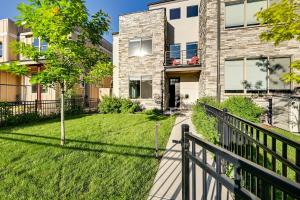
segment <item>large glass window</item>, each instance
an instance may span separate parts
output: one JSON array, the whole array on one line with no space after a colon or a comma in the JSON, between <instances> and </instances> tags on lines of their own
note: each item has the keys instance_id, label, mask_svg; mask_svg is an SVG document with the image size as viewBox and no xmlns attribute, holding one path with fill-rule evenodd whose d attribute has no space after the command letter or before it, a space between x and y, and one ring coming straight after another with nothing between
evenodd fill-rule
<instances>
[{"instance_id":1,"label":"large glass window","mask_svg":"<svg viewBox=\"0 0 300 200\"><path fill-rule=\"evenodd\" d=\"M267 88L267 67L265 66L267 63L265 59L247 59L246 66L246 75L247 73L246 80L248 85L249 83L249 88L247 89L254 90L266 90Z\"/></svg>"},{"instance_id":2,"label":"large glass window","mask_svg":"<svg viewBox=\"0 0 300 200\"><path fill-rule=\"evenodd\" d=\"M290 90L290 84L286 83L282 80L282 75L290 72L291 59L289 58L272 58L270 59L269 82L269 89L272 90Z\"/></svg>"},{"instance_id":3,"label":"large glass window","mask_svg":"<svg viewBox=\"0 0 300 200\"><path fill-rule=\"evenodd\" d=\"M267 8L267 0L248 0L247 3L247 12L246 10L247 16L247 25L254 25L259 24L259 23L256 18L256 13L257 13L262 10L266 8Z\"/></svg>"},{"instance_id":4,"label":"large glass window","mask_svg":"<svg viewBox=\"0 0 300 200\"><path fill-rule=\"evenodd\" d=\"M0 43L0 57L3 57L3 51L4 53L3 46L2 42L0 42Z\"/></svg>"},{"instance_id":5,"label":"large glass window","mask_svg":"<svg viewBox=\"0 0 300 200\"><path fill-rule=\"evenodd\" d=\"M181 9L180 8L176 8L174 9L170 9L170 20L180 19L181 17Z\"/></svg>"},{"instance_id":6,"label":"large glass window","mask_svg":"<svg viewBox=\"0 0 300 200\"><path fill-rule=\"evenodd\" d=\"M248 92L268 91L270 92L287 91L291 90L291 83L285 83L282 79L283 75L290 72L291 59L286 57L269 58L249 59L245 59L225 61L225 68L224 72L225 84L225 93Z\"/></svg>"},{"instance_id":7,"label":"large glass window","mask_svg":"<svg viewBox=\"0 0 300 200\"><path fill-rule=\"evenodd\" d=\"M130 57L133 56L140 56L151 55L152 53L152 39L145 39L137 38L139 39L134 39L129 41L129 46L128 53Z\"/></svg>"},{"instance_id":8,"label":"large glass window","mask_svg":"<svg viewBox=\"0 0 300 200\"><path fill-rule=\"evenodd\" d=\"M195 6L188 6L187 9L187 18L191 17L195 17L198 16L198 5L193 5Z\"/></svg>"},{"instance_id":9,"label":"large glass window","mask_svg":"<svg viewBox=\"0 0 300 200\"><path fill-rule=\"evenodd\" d=\"M186 57L187 59L191 59L193 56L197 56L197 52L198 46L197 42L192 42L194 43L187 43L186 48Z\"/></svg>"},{"instance_id":10,"label":"large glass window","mask_svg":"<svg viewBox=\"0 0 300 200\"><path fill-rule=\"evenodd\" d=\"M181 45L179 44L171 44L170 47L170 58L173 59L180 59L181 57Z\"/></svg>"},{"instance_id":11,"label":"large glass window","mask_svg":"<svg viewBox=\"0 0 300 200\"><path fill-rule=\"evenodd\" d=\"M46 51L47 49L47 42L43 41L41 41L41 51Z\"/></svg>"},{"instance_id":12,"label":"large glass window","mask_svg":"<svg viewBox=\"0 0 300 200\"><path fill-rule=\"evenodd\" d=\"M147 75L145 76L130 76L129 79L129 97L132 99L151 99L152 97L152 77L151 75Z\"/></svg>"},{"instance_id":13,"label":"large glass window","mask_svg":"<svg viewBox=\"0 0 300 200\"><path fill-rule=\"evenodd\" d=\"M244 60L233 60L229 61L225 61L225 91L230 91L234 92L238 91L239 92L243 91L244 72Z\"/></svg>"},{"instance_id":14,"label":"large glass window","mask_svg":"<svg viewBox=\"0 0 300 200\"><path fill-rule=\"evenodd\" d=\"M242 1L241 3L235 4L230 4L226 5L225 12L225 27L229 28L232 27L240 27L244 26L244 4Z\"/></svg>"}]
</instances>

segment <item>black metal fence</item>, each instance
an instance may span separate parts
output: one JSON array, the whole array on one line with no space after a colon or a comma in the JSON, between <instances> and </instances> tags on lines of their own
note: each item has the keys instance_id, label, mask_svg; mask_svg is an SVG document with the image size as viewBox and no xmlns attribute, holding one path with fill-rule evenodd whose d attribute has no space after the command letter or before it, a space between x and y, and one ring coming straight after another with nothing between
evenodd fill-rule
<instances>
[{"instance_id":1,"label":"black metal fence","mask_svg":"<svg viewBox=\"0 0 300 200\"><path fill-rule=\"evenodd\" d=\"M207 199L208 187L208 174L216 180L216 199L218 200L222 199L222 187L226 188L233 194L235 199L263 199L267 200L272 199L282 199L286 198L293 199L299 199L300 195L300 184L293 182L288 179L260 166L255 163L233 153L221 147L212 144L190 133L189 132L189 126L184 124L182 127L182 138L181 142L182 146L182 200L197 199L202 199L196 196L196 188L202 187L202 198L203 200ZM196 181L196 165L202 169L202 185L197 185L200 181ZM229 165L233 168L234 175L232 178L225 174L230 169ZM208 162L207 156L211 156L215 158L215 166ZM272 187L277 193L273 196L265 185ZM201 148L202 152L202 156L196 155L196 147ZM249 184L245 183L247 179L251 182ZM190 174L190 163L192 163L191 168L191 177ZM190 186L190 180L192 184Z\"/></svg>"},{"instance_id":2,"label":"black metal fence","mask_svg":"<svg viewBox=\"0 0 300 200\"><path fill-rule=\"evenodd\" d=\"M23 120L27 121L31 119L38 118L47 118L54 117L60 114L60 110L61 106L60 100L43 100L41 101L31 101L9 102L0 102L0 126L11 125L12 122L19 123L23 121ZM96 112L98 108L99 99L66 99L64 106L66 114L76 114L83 113Z\"/></svg>"},{"instance_id":3,"label":"black metal fence","mask_svg":"<svg viewBox=\"0 0 300 200\"><path fill-rule=\"evenodd\" d=\"M220 146L231 152L274 172L275 173L287 178L292 181L300 183L300 143L289 139L271 130L267 129L227 112L208 105L203 105L207 114L216 118L218 122L217 127L220 138L219 141ZM278 192L275 185L268 182L264 183L260 178L253 178L253 175L245 170L241 170L243 183L245 187L258 196L261 197L266 190L271 200L278 196ZM282 199L287 199L286 194L282 193ZM260 190L264 188L264 192Z\"/></svg>"}]
</instances>

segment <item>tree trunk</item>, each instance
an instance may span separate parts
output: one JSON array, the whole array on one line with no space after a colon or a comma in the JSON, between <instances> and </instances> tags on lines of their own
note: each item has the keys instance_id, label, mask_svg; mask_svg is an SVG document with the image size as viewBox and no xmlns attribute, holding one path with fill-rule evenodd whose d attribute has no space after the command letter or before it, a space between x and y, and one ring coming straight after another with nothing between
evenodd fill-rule
<instances>
[{"instance_id":1,"label":"tree trunk","mask_svg":"<svg viewBox=\"0 0 300 200\"><path fill-rule=\"evenodd\" d=\"M64 85L62 85L61 90L61 145L63 146L65 143L65 131L64 116L64 94L65 92Z\"/></svg>"}]
</instances>

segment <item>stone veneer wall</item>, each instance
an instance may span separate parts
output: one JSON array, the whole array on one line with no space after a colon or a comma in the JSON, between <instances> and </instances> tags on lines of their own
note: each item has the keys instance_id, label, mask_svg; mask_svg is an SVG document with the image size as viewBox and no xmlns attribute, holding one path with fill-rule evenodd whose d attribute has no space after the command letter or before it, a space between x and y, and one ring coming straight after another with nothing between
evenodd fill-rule
<instances>
[{"instance_id":1,"label":"stone veneer wall","mask_svg":"<svg viewBox=\"0 0 300 200\"><path fill-rule=\"evenodd\" d=\"M229 59L249 57L272 56L291 56L292 60L300 59L299 42L293 41L285 42L276 47L271 43L261 42L259 38L260 33L265 29L265 27L259 26L225 29L225 2L231 2L236 0L221 0L221 82L222 100L231 95L229 95L224 93L224 69L225 59ZM207 6L206 12L204 16L200 15L200 26L206 22L206 28L201 27L199 28L205 32L205 37L202 37L203 33L200 32L200 44L205 42L204 61L204 75L206 95L209 96L216 96L217 80L217 0L201 0L202 3L207 2L206 6ZM257 98L260 103L262 98Z\"/></svg>"},{"instance_id":2,"label":"stone veneer wall","mask_svg":"<svg viewBox=\"0 0 300 200\"><path fill-rule=\"evenodd\" d=\"M120 16L119 21L119 68L119 78L120 96L127 98L129 97L129 76L152 75L152 90L153 96L161 96L161 73L164 68L163 66L164 60L165 34L166 21L164 9L158 9L142 12L136 13ZM144 57L128 57L128 47L130 39L139 38L149 38L150 36L152 39L152 54ZM160 107L160 104L155 103L154 98L146 100L139 100L145 107L149 108Z\"/></svg>"}]
</instances>

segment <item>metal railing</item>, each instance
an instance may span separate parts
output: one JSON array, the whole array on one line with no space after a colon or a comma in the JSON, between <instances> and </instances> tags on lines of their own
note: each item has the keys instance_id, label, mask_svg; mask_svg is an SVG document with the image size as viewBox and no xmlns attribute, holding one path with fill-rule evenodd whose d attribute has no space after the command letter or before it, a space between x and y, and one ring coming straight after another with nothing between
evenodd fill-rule
<instances>
[{"instance_id":1,"label":"metal railing","mask_svg":"<svg viewBox=\"0 0 300 200\"><path fill-rule=\"evenodd\" d=\"M8 125L9 121L16 121L22 117L26 118L26 116L33 115L40 118L45 118L54 117L60 114L60 109L61 105L60 100L43 100L41 101L30 101L8 102L0 102L0 126ZM65 110L66 114L73 114L93 112L97 111L99 102L99 99L85 99L82 98L78 99L65 99Z\"/></svg>"},{"instance_id":2,"label":"metal railing","mask_svg":"<svg viewBox=\"0 0 300 200\"><path fill-rule=\"evenodd\" d=\"M268 200L270 199L289 198L298 199L300 196L300 184L291 181L285 177L279 175L266 168L262 168L261 166L223 148L210 143L190 133L189 132L189 126L183 123L182 128L182 137L181 141L182 149L182 200L197 199L202 199L196 196L196 188L202 186L202 198L203 200L207 199L208 187L208 174L216 180L216 199L218 200L222 199L222 187L224 187L234 195L236 199L264 199ZM201 186L196 184L199 183L196 179L196 165L202 169L202 182ZM234 173L234 177L230 178L225 172L229 170L228 166L232 166ZM207 154L210 152L215 159L215 166L208 162L207 157L212 156ZM277 190L283 196L278 196L278 193L274 194L269 192L267 185ZM201 148L202 152L202 158L196 154L196 147ZM247 178L253 182L247 184L246 179ZM190 176L192 185L190 189ZM190 173L190 167L191 169L191 176Z\"/></svg>"},{"instance_id":3,"label":"metal railing","mask_svg":"<svg viewBox=\"0 0 300 200\"><path fill-rule=\"evenodd\" d=\"M164 65L167 66L193 66L200 65L200 56L201 54L200 49L196 49L194 50L190 50L172 51L165 51L165 61Z\"/></svg>"}]
</instances>

